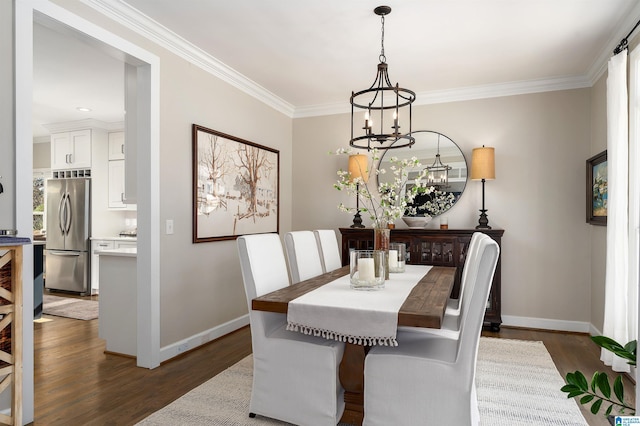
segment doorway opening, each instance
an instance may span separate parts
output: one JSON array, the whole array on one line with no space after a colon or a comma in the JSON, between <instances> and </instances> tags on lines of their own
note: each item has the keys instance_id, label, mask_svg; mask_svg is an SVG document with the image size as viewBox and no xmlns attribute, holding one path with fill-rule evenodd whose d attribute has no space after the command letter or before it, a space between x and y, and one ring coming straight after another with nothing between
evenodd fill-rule
<instances>
[{"instance_id":1,"label":"doorway opening","mask_svg":"<svg viewBox=\"0 0 640 426\"><path fill-rule=\"evenodd\" d=\"M33 184L32 107L33 61L33 22L47 22L48 26L84 39L88 43L113 55L136 68L137 96L134 132L138 154L135 162L139 226L137 231L138 247L137 268L137 329L138 343L137 366L155 369L160 364L159 313L159 181L159 61L158 57L50 2L25 0L15 3L15 112L16 164L21 165L16 170L16 227L21 235L30 235L33 227L33 202L31 189ZM33 328L24 327L24 420L33 420ZM33 251L31 246L27 246L24 254L23 275L24 282L28 283L33 280ZM25 324L31 323L33 316L33 286L25 286L24 299Z\"/></svg>"}]
</instances>

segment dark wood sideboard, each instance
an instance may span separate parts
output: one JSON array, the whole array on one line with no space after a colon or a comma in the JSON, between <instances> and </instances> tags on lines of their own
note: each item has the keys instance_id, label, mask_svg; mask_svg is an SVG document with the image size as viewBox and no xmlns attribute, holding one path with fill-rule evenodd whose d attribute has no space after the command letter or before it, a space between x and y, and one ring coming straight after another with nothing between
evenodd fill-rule
<instances>
[{"instance_id":1,"label":"dark wood sideboard","mask_svg":"<svg viewBox=\"0 0 640 426\"><path fill-rule=\"evenodd\" d=\"M457 268L452 297L457 298L459 294L461 275L472 234L477 231L485 233L497 242L501 249L501 240L504 230L498 229L485 229L481 230L471 229L405 229L391 229L391 242L401 242L407 245L407 263L440 266L453 266ZM342 260L343 266L348 264L350 249L369 250L373 249L373 228L339 228L342 235ZM486 324L490 326L492 330L498 331L502 322L501 315L501 255L497 265L484 318Z\"/></svg>"}]
</instances>

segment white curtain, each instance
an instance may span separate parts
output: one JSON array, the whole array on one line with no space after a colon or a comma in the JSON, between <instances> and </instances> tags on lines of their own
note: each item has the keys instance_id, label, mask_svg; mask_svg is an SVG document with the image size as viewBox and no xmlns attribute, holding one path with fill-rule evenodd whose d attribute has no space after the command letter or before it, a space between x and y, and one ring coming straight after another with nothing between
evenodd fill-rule
<instances>
[{"instance_id":1,"label":"white curtain","mask_svg":"<svg viewBox=\"0 0 640 426\"><path fill-rule=\"evenodd\" d=\"M628 164L629 158L628 127L627 64L627 51L625 50L610 59L608 66L607 91L607 165L608 171L607 236L605 307L603 334L623 344L637 338L637 285L630 283L629 263L629 218L628 214L629 182ZM614 356L611 352L602 349L601 360L616 371L630 371L626 361Z\"/></svg>"}]
</instances>

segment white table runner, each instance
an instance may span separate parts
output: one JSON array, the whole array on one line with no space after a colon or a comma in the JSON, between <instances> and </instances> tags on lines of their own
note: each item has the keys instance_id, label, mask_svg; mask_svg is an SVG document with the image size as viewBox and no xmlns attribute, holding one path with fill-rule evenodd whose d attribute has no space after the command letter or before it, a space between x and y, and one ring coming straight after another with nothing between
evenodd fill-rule
<instances>
[{"instance_id":1,"label":"white table runner","mask_svg":"<svg viewBox=\"0 0 640 426\"><path fill-rule=\"evenodd\" d=\"M392 273L386 282L384 289L373 291L354 290L350 288L350 276L346 275L335 280L289 302L287 317L287 329L304 333L356 344L397 346L396 338L398 311L414 287L430 270L432 266L418 265L406 265L405 273Z\"/></svg>"}]
</instances>

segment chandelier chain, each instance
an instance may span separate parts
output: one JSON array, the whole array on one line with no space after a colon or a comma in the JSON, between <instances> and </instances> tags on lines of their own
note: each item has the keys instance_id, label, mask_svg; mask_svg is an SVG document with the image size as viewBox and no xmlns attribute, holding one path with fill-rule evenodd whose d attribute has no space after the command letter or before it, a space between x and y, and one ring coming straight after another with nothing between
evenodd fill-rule
<instances>
[{"instance_id":1,"label":"chandelier chain","mask_svg":"<svg viewBox=\"0 0 640 426\"><path fill-rule=\"evenodd\" d=\"M384 50L384 32L385 16L381 14L381 24L382 22L381 31L381 53L379 57L380 62L382 63L386 63L386 58Z\"/></svg>"}]
</instances>

